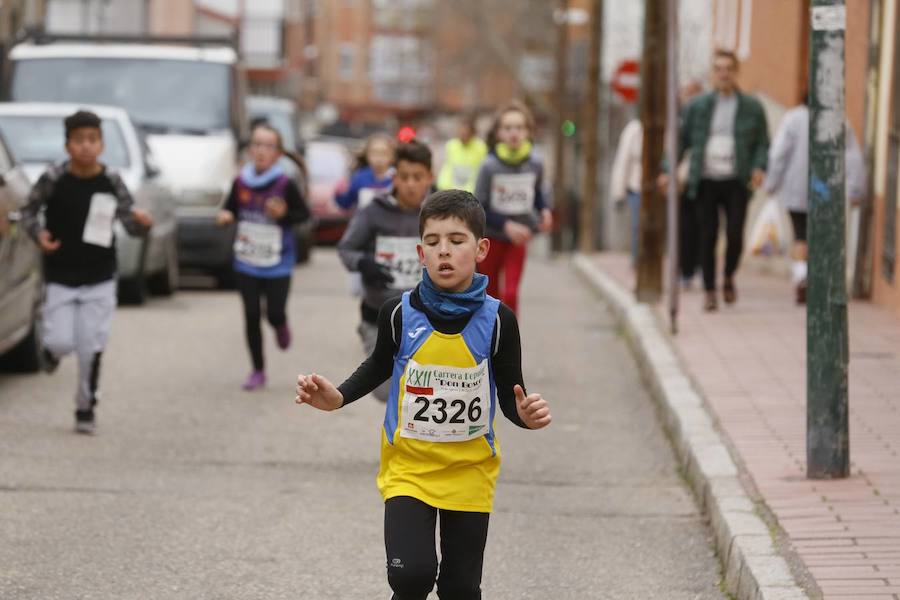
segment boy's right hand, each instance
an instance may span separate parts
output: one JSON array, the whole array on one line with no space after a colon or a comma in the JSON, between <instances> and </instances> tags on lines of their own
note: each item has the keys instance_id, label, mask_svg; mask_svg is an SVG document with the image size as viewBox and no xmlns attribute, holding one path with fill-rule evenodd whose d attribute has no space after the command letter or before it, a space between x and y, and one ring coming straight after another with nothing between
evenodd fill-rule
<instances>
[{"instance_id":1,"label":"boy's right hand","mask_svg":"<svg viewBox=\"0 0 900 600\"><path fill-rule=\"evenodd\" d=\"M45 254L51 254L58 250L61 245L61 241L55 240L50 232L46 230L41 230L38 235L38 242L41 249Z\"/></svg>"},{"instance_id":2,"label":"boy's right hand","mask_svg":"<svg viewBox=\"0 0 900 600\"><path fill-rule=\"evenodd\" d=\"M221 227L231 225L234 221L234 215L231 211L227 210L220 210L216 218L216 224Z\"/></svg>"},{"instance_id":3,"label":"boy's right hand","mask_svg":"<svg viewBox=\"0 0 900 600\"><path fill-rule=\"evenodd\" d=\"M528 242L532 236L532 232L529 227L511 220L507 220L503 228L505 233L515 245L522 245Z\"/></svg>"},{"instance_id":4,"label":"boy's right hand","mask_svg":"<svg viewBox=\"0 0 900 600\"><path fill-rule=\"evenodd\" d=\"M394 282L394 278L387 266L379 263L373 259L366 257L362 257L358 263L358 269L363 280L366 285L379 289L386 289L390 283Z\"/></svg>"},{"instance_id":5,"label":"boy's right hand","mask_svg":"<svg viewBox=\"0 0 900 600\"><path fill-rule=\"evenodd\" d=\"M295 402L298 404L308 404L320 410L331 411L340 408L343 404L343 396L329 380L317 374L314 373L309 375L300 374L298 377Z\"/></svg>"}]
</instances>

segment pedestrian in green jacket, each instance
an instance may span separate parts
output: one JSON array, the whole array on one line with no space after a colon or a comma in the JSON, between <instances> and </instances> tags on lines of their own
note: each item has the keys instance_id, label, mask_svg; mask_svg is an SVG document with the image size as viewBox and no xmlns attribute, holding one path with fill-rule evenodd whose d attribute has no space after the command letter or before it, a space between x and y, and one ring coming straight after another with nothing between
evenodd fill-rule
<instances>
[{"instance_id":1,"label":"pedestrian in green jacket","mask_svg":"<svg viewBox=\"0 0 900 600\"><path fill-rule=\"evenodd\" d=\"M723 298L728 305L734 303L737 298L734 276L737 270L743 246L743 231L747 207L752 191L761 186L765 177L769 139L765 113L759 101L739 90L736 83L739 64L736 56L731 51L719 50L715 54L713 66L713 91L698 97L685 108L679 135L681 156L690 151L690 159L686 193L696 206L700 224L701 262L706 293L704 307L708 312L717 309L715 251L718 235L720 210L725 213L727 245L724 273Z\"/></svg>"}]
</instances>

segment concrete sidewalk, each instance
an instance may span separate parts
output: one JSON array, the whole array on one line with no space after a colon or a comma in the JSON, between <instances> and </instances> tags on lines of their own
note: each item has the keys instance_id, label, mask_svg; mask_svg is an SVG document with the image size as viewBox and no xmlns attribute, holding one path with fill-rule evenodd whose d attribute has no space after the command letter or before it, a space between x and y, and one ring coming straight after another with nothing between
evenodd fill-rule
<instances>
[{"instance_id":1,"label":"concrete sidewalk","mask_svg":"<svg viewBox=\"0 0 900 600\"><path fill-rule=\"evenodd\" d=\"M806 354L805 309L794 305L791 285L783 279L753 273L748 269L738 277L739 302L733 306L720 306L718 313L703 313L701 290L683 293L678 336L668 337L682 365L706 403L731 448L732 457L746 472L748 490L752 498L761 500L784 532L786 554L794 557L794 574L812 596L835 600L900 600L900 396L900 319L867 303L853 303L850 308L850 441L852 477L838 481L812 481L805 478L805 360ZM626 255L603 254L591 257L590 264L630 294L634 281ZM655 310L660 331L668 332L666 309L661 306Z\"/></svg>"}]
</instances>

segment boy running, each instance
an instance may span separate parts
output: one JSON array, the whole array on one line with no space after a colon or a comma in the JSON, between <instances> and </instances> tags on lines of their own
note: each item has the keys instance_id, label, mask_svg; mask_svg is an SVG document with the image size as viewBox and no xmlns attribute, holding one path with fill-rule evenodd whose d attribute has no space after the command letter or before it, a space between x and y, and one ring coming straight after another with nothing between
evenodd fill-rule
<instances>
[{"instance_id":1,"label":"boy running","mask_svg":"<svg viewBox=\"0 0 900 600\"><path fill-rule=\"evenodd\" d=\"M421 270L416 249L419 238L419 210L432 185L432 154L426 145L413 141L399 146L396 153L392 188L376 196L373 202L359 209L351 221L338 247L341 259L349 272L361 274L364 292L361 307L361 322L357 329L367 355L373 351L378 333L378 311L385 301L415 287L421 278ZM389 388L385 382L374 390L374 396L383 402L388 400Z\"/></svg>"},{"instance_id":2,"label":"boy running","mask_svg":"<svg viewBox=\"0 0 900 600\"><path fill-rule=\"evenodd\" d=\"M99 397L98 386L101 355L108 339L116 300L116 259L114 221L118 219L130 235L144 235L153 224L149 213L133 207L133 199L119 176L107 170L98 160L104 149L100 118L92 112L79 111L65 119L66 149L70 159L59 165L51 165L33 187L23 214L24 226L43 251L46 288L42 317L43 323L44 366L47 371L55 370L61 357L73 352L77 353L79 368L75 420L77 433L93 434L95 430L95 407Z\"/></svg>"},{"instance_id":3,"label":"boy running","mask_svg":"<svg viewBox=\"0 0 900 600\"><path fill-rule=\"evenodd\" d=\"M420 214L418 257L424 269L422 282L415 289L383 304L379 313L376 349L339 388L319 374L299 375L296 402L330 412L358 399L389 378L391 387L382 433L381 467L376 481L385 500L385 540L388 580L396 600L425 600L437 581L439 598L462 600L480 600L483 557L500 460L500 447L494 429L497 404L507 418L522 428L539 429L552 422L548 405L539 394L526 395L522 377L519 332L514 312L486 293L487 278L474 270L489 252L490 241L484 238L485 218L483 209L472 194L457 189L437 192L426 200ZM435 529L439 514L441 558L439 573L435 544Z\"/></svg>"}]
</instances>

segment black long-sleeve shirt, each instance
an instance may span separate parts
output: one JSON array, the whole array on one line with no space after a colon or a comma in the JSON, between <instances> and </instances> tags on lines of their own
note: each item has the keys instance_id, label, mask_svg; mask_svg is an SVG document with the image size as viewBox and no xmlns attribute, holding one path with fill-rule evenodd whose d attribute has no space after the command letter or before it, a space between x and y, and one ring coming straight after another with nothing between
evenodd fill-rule
<instances>
[{"instance_id":1,"label":"black long-sleeve shirt","mask_svg":"<svg viewBox=\"0 0 900 600\"><path fill-rule=\"evenodd\" d=\"M380 309L378 317L378 338L373 352L338 388L344 397L344 407L365 395L392 376L394 360L399 350L398 340L402 334L402 310L398 309L402 297L396 297L385 302ZM512 310L501 303L491 340L492 356L491 362L497 393L498 403L504 415L516 425L526 428L517 413L514 387L517 383L525 389L521 366L521 344L517 320ZM461 333L470 320L471 314L456 318L448 318L436 315L426 309L419 296L417 287L411 293L410 302L413 308L424 312L432 326L438 332L451 335Z\"/></svg>"},{"instance_id":2,"label":"black long-sleeve shirt","mask_svg":"<svg viewBox=\"0 0 900 600\"><path fill-rule=\"evenodd\" d=\"M112 196L116 201L115 216L130 235L143 235L149 229L137 222L131 211L134 204L133 198L119 175L104 168L96 175L91 177L80 177L71 173L66 163L50 166L33 186L23 213L24 227L36 242L42 228L48 230L53 238L61 242L59 249L44 256L44 276L46 281L72 287L97 284L113 278L117 269L114 237L110 246L102 246L84 241L84 231L95 195L104 194ZM44 225L38 218L43 211Z\"/></svg>"}]
</instances>

